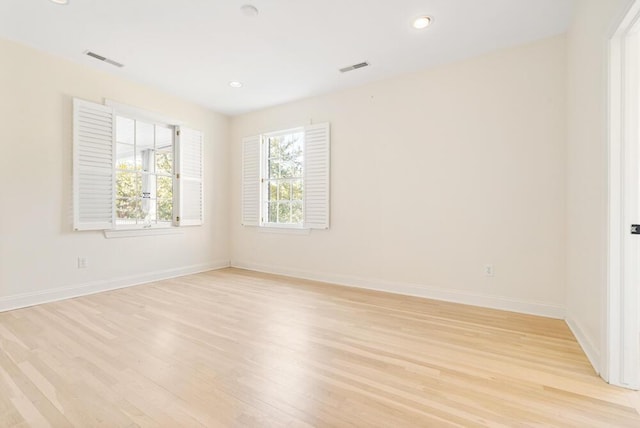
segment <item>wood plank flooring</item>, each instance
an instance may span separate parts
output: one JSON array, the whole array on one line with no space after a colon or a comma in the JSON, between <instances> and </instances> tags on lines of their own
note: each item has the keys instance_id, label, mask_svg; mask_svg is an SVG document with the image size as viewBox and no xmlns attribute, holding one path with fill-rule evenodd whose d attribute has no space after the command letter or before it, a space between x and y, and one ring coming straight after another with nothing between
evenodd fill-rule
<instances>
[{"instance_id":1,"label":"wood plank flooring","mask_svg":"<svg viewBox=\"0 0 640 428\"><path fill-rule=\"evenodd\" d=\"M483 427L569 426L574 427L640 427L638 393L609 386L597 377L563 321L303 281L233 269L224 269L0 314L0 427L122 427L145 426L186 427L344 427Z\"/></svg>"}]
</instances>

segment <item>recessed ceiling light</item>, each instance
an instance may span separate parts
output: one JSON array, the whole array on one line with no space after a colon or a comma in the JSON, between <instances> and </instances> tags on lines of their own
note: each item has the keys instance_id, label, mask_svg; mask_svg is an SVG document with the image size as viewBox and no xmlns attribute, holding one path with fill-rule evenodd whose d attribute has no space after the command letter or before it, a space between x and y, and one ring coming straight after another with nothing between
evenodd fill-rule
<instances>
[{"instance_id":1,"label":"recessed ceiling light","mask_svg":"<svg viewBox=\"0 0 640 428\"><path fill-rule=\"evenodd\" d=\"M429 16L422 16L415 19L412 24L415 29L423 29L427 27L431 24L432 20L433 19Z\"/></svg>"},{"instance_id":2,"label":"recessed ceiling light","mask_svg":"<svg viewBox=\"0 0 640 428\"><path fill-rule=\"evenodd\" d=\"M250 4L246 4L242 6L241 5L241 10L245 16L251 17L256 16L260 13L259 12L258 9L254 6Z\"/></svg>"},{"instance_id":3,"label":"recessed ceiling light","mask_svg":"<svg viewBox=\"0 0 640 428\"><path fill-rule=\"evenodd\" d=\"M52 1L54 3L62 5L67 5L69 2L69 0L49 0Z\"/></svg>"},{"instance_id":4,"label":"recessed ceiling light","mask_svg":"<svg viewBox=\"0 0 640 428\"><path fill-rule=\"evenodd\" d=\"M243 86L242 82L236 81L231 81L230 83L229 81L229 86L230 86L234 88L241 88Z\"/></svg>"}]
</instances>

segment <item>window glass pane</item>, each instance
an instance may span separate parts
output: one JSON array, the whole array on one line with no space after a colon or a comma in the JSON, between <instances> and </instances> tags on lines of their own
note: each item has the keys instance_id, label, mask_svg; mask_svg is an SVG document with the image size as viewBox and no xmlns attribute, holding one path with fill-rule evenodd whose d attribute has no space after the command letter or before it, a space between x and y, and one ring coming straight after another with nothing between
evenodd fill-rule
<instances>
[{"instance_id":1,"label":"window glass pane","mask_svg":"<svg viewBox=\"0 0 640 428\"><path fill-rule=\"evenodd\" d=\"M280 139L280 152L281 150L280 157L281 159L287 161L291 159L291 145L292 141L290 135L286 135Z\"/></svg>"},{"instance_id":2,"label":"window glass pane","mask_svg":"<svg viewBox=\"0 0 640 428\"><path fill-rule=\"evenodd\" d=\"M151 225L160 222L171 222L173 217L173 186L174 128L166 125L158 125L118 116L116 120L116 209L117 223L123 225Z\"/></svg>"},{"instance_id":3,"label":"window glass pane","mask_svg":"<svg viewBox=\"0 0 640 428\"><path fill-rule=\"evenodd\" d=\"M141 198L141 182L139 173L121 172L117 172L116 177L116 198Z\"/></svg>"},{"instance_id":4,"label":"window glass pane","mask_svg":"<svg viewBox=\"0 0 640 428\"><path fill-rule=\"evenodd\" d=\"M290 202L280 202L278 205L278 223L290 223L291 217L291 211L290 213L291 206Z\"/></svg>"},{"instance_id":5,"label":"window glass pane","mask_svg":"<svg viewBox=\"0 0 640 428\"><path fill-rule=\"evenodd\" d=\"M302 156L302 149L303 133L295 133L284 136L280 145L281 155L282 160L291 161L298 157Z\"/></svg>"},{"instance_id":6,"label":"window glass pane","mask_svg":"<svg viewBox=\"0 0 640 428\"><path fill-rule=\"evenodd\" d=\"M278 191L278 186L277 182L270 181L269 183L268 181L268 200L273 201L274 201L278 200L278 196L277 189Z\"/></svg>"},{"instance_id":7,"label":"window glass pane","mask_svg":"<svg viewBox=\"0 0 640 428\"><path fill-rule=\"evenodd\" d=\"M126 170L135 170L134 151L134 147L133 145L117 143L116 146L116 168Z\"/></svg>"},{"instance_id":8,"label":"window glass pane","mask_svg":"<svg viewBox=\"0 0 640 428\"><path fill-rule=\"evenodd\" d=\"M291 185L292 188L291 197L292 200L302 200L303 198L303 191L302 180L292 180Z\"/></svg>"},{"instance_id":9,"label":"window glass pane","mask_svg":"<svg viewBox=\"0 0 640 428\"><path fill-rule=\"evenodd\" d=\"M292 173L292 177L302 177L303 175L303 167L302 158L295 158L291 163Z\"/></svg>"},{"instance_id":10,"label":"window glass pane","mask_svg":"<svg viewBox=\"0 0 640 428\"><path fill-rule=\"evenodd\" d=\"M136 137L136 143L137 147L141 149L146 148L154 148L154 136L155 132L154 125L144 122L136 121L135 133Z\"/></svg>"},{"instance_id":11,"label":"window glass pane","mask_svg":"<svg viewBox=\"0 0 640 428\"><path fill-rule=\"evenodd\" d=\"M291 197L290 186L291 186L289 181L284 181L280 183L279 188L279 200L289 200Z\"/></svg>"},{"instance_id":12,"label":"window glass pane","mask_svg":"<svg viewBox=\"0 0 640 428\"><path fill-rule=\"evenodd\" d=\"M173 195L172 181L171 177L162 176L158 176L157 178L156 197L158 198L171 199Z\"/></svg>"},{"instance_id":13,"label":"window glass pane","mask_svg":"<svg viewBox=\"0 0 640 428\"><path fill-rule=\"evenodd\" d=\"M157 173L172 174L173 166L173 129L157 125L156 127L155 157L156 157L155 164Z\"/></svg>"},{"instance_id":14,"label":"window glass pane","mask_svg":"<svg viewBox=\"0 0 640 428\"><path fill-rule=\"evenodd\" d=\"M268 161L269 167L268 165L269 171L269 178L271 179L280 178L280 170L279 161L270 160Z\"/></svg>"},{"instance_id":15,"label":"window glass pane","mask_svg":"<svg viewBox=\"0 0 640 428\"><path fill-rule=\"evenodd\" d=\"M154 172L153 166L154 132L154 125L143 122L136 121L136 165L137 169L147 172Z\"/></svg>"},{"instance_id":16,"label":"window glass pane","mask_svg":"<svg viewBox=\"0 0 640 428\"><path fill-rule=\"evenodd\" d=\"M293 163L291 162L282 162L280 165L280 170L281 174L280 174L282 178L293 178L295 177Z\"/></svg>"},{"instance_id":17,"label":"window glass pane","mask_svg":"<svg viewBox=\"0 0 640 428\"><path fill-rule=\"evenodd\" d=\"M122 199L116 198L116 215L118 224L136 224L138 219L142 218L141 212L140 201L139 199Z\"/></svg>"},{"instance_id":18,"label":"window glass pane","mask_svg":"<svg viewBox=\"0 0 640 428\"><path fill-rule=\"evenodd\" d=\"M136 163L138 170L145 172L155 172L154 157L155 156L154 149L150 148L141 148L138 146L136 146Z\"/></svg>"},{"instance_id":19,"label":"window glass pane","mask_svg":"<svg viewBox=\"0 0 640 428\"><path fill-rule=\"evenodd\" d=\"M133 170L135 162L134 158L135 120L119 116L118 116L116 118L116 168L123 169Z\"/></svg>"},{"instance_id":20,"label":"window glass pane","mask_svg":"<svg viewBox=\"0 0 640 428\"><path fill-rule=\"evenodd\" d=\"M267 169L267 184L263 189L263 199L266 203L265 208L266 217L263 221L282 224L298 224L302 222L303 206L303 153L304 131L267 137L267 159L265 160Z\"/></svg>"},{"instance_id":21,"label":"window glass pane","mask_svg":"<svg viewBox=\"0 0 640 428\"><path fill-rule=\"evenodd\" d=\"M155 224L156 222L156 200L151 198L143 197L141 201L141 217L144 221L144 225Z\"/></svg>"},{"instance_id":22,"label":"window glass pane","mask_svg":"<svg viewBox=\"0 0 640 428\"><path fill-rule=\"evenodd\" d=\"M162 174L166 174L171 175L173 170L173 156L172 152L166 151L155 151L156 163L156 173Z\"/></svg>"},{"instance_id":23,"label":"window glass pane","mask_svg":"<svg viewBox=\"0 0 640 428\"><path fill-rule=\"evenodd\" d=\"M291 203L291 223L301 223L303 220L303 209L302 202L300 201L296 201Z\"/></svg>"},{"instance_id":24,"label":"window glass pane","mask_svg":"<svg viewBox=\"0 0 640 428\"><path fill-rule=\"evenodd\" d=\"M133 145L135 136L135 121L131 119L119 116L116 116L116 139L117 143Z\"/></svg>"},{"instance_id":25,"label":"window glass pane","mask_svg":"<svg viewBox=\"0 0 640 428\"><path fill-rule=\"evenodd\" d=\"M172 221L172 198L173 194L172 181L172 177L158 176L157 179L157 187L156 191L157 199L157 219L160 221Z\"/></svg>"},{"instance_id":26,"label":"window glass pane","mask_svg":"<svg viewBox=\"0 0 640 428\"><path fill-rule=\"evenodd\" d=\"M163 221L168 222L172 221L172 199L162 198L157 198L157 217L158 221Z\"/></svg>"},{"instance_id":27,"label":"window glass pane","mask_svg":"<svg viewBox=\"0 0 640 428\"><path fill-rule=\"evenodd\" d=\"M173 130L172 128L156 125L155 128L155 148L158 150L167 150L172 149L173 139Z\"/></svg>"},{"instance_id":28,"label":"window glass pane","mask_svg":"<svg viewBox=\"0 0 640 428\"><path fill-rule=\"evenodd\" d=\"M141 179L141 188L142 198L147 198L147 199L151 198L156 199L156 176L153 174L142 174Z\"/></svg>"},{"instance_id":29,"label":"window glass pane","mask_svg":"<svg viewBox=\"0 0 640 428\"><path fill-rule=\"evenodd\" d=\"M277 213L278 203L276 202L270 202L267 209L268 213L268 222L275 223L277 222Z\"/></svg>"},{"instance_id":30,"label":"window glass pane","mask_svg":"<svg viewBox=\"0 0 640 428\"><path fill-rule=\"evenodd\" d=\"M276 137L272 137L268 139L269 148L268 157L271 158L279 158L280 156L280 149L279 144L280 138Z\"/></svg>"},{"instance_id":31,"label":"window glass pane","mask_svg":"<svg viewBox=\"0 0 640 428\"><path fill-rule=\"evenodd\" d=\"M303 133L301 132L293 134L293 142L291 148L292 154L292 158L302 158L303 150Z\"/></svg>"},{"instance_id":32,"label":"window glass pane","mask_svg":"<svg viewBox=\"0 0 640 428\"><path fill-rule=\"evenodd\" d=\"M280 159L285 160L290 160L291 155L289 150L290 148L291 142L289 136L285 136L281 138L280 139L279 149L280 151Z\"/></svg>"}]
</instances>

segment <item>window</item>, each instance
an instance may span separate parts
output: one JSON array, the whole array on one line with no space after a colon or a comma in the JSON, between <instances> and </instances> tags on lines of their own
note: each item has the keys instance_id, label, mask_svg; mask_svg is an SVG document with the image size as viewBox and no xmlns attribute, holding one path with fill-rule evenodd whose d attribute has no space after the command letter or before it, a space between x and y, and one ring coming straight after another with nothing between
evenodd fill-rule
<instances>
[{"instance_id":1,"label":"window","mask_svg":"<svg viewBox=\"0 0 640 428\"><path fill-rule=\"evenodd\" d=\"M102 105L74 99L74 230L89 230L141 229L202 224L203 212L203 180L202 161L203 139L201 132L149 118L152 116L143 112L137 116L135 109Z\"/></svg>"},{"instance_id":2,"label":"window","mask_svg":"<svg viewBox=\"0 0 640 428\"><path fill-rule=\"evenodd\" d=\"M328 123L321 124L249 137L243 140L242 203L242 224L246 226L303 228L312 229L327 229L329 225L329 150L330 128Z\"/></svg>"},{"instance_id":3,"label":"window","mask_svg":"<svg viewBox=\"0 0 640 428\"><path fill-rule=\"evenodd\" d=\"M263 158L265 162L263 166L264 176L262 193L263 207L263 223L270 225L281 225L302 226L303 222L303 151L304 129L296 129L296 130L263 136L263 147L264 153Z\"/></svg>"},{"instance_id":4,"label":"window","mask_svg":"<svg viewBox=\"0 0 640 428\"><path fill-rule=\"evenodd\" d=\"M116 164L115 168L116 188L115 202L116 212L116 225L142 225L148 227L155 225L171 225L173 217L173 191L174 127L163 124L154 124L122 116L116 116Z\"/></svg>"}]
</instances>

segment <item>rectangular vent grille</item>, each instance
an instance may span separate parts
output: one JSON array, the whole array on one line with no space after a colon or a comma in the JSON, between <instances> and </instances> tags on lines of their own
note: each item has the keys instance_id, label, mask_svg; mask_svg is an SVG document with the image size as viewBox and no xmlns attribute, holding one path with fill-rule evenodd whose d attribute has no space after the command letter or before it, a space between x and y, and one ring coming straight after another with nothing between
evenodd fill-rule
<instances>
[{"instance_id":1,"label":"rectangular vent grille","mask_svg":"<svg viewBox=\"0 0 640 428\"><path fill-rule=\"evenodd\" d=\"M370 65L367 61L363 62L346 67L342 68L339 70L341 73L345 73L351 71L362 68L367 67Z\"/></svg>"},{"instance_id":2,"label":"rectangular vent grille","mask_svg":"<svg viewBox=\"0 0 640 428\"><path fill-rule=\"evenodd\" d=\"M124 66L124 65L118 62L98 54L90 51L85 51L84 53L88 56L92 57L99 60L115 66L120 68Z\"/></svg>"}]
</instances>

